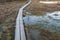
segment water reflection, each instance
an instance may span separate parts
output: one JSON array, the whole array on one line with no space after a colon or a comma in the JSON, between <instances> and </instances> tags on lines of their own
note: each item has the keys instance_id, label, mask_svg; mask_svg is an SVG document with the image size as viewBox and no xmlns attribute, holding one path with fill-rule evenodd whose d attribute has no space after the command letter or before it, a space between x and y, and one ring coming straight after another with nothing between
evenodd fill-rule
<instances>
[{"instance_id":1,"label":"water reflection","mask_svg":"<svg viewBox=\"0 0 60 40\"><path fill-rule=\"evenodd\" d=\"M60 11L56 11L51 13L47 13L45 14L40 16L34 15L27 15L22 19L24 19L24 23L29 25L30 28L31 26L34 27L40 27L40 29L43 28L41 29L46 29L52 32L58 32L56 33L60 34ZM34 35L35 39L36 37L35 36L40 33L35 31L37 30L30 30L30 33L32 36L33 34L32 39ZM36 32L36 33L35 34L35 32ZM37 39L38 39L38 38L37 37Z\"/></svg>"}]
</instances>

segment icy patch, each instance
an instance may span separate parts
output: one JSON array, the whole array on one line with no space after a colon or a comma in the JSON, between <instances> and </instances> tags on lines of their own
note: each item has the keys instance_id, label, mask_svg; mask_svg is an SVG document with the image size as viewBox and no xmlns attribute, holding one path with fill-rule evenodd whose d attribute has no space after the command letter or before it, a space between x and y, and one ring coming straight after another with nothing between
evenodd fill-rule
<instances>
[{"instance_id":1,"label":"icy patch","mask_svg":"<svg viewBox=\"0 0 60 40\"><path fill-rule=\"evenodd\" d=\"M30 25L39 24L48 24L46 26L50 25L49 26L51 25L60 26L60 11L55 11L57 12L49 13L48 13L42 16L38 16L32 15L27 15L23 18L25 23Z\"/></svg>"},{"instance_id":2,"label":"icy patch","mask_svg":"<svg viewBox=\"0 0 60 40\"><path fill-rule=\"evenodd\" d=\"M60 11L54 11L56 12L48 13L47 13L41 16L31 15L27 15L23 18L25 23L26 24L27 24L34 27L38 27L50 30L50 31L59 32L60 34Z\"/></svg>"},{"instance_id":3,"label":"icy patch","mask_svg":"<svg viewBox=\"0 0 60 40\"><path fill-rule=\"evenodd\" d=\"M53 19L60 20L60 11L57 11L50 14L47 14L47 16L49 16L53 18Z\"/></svg>"},{"instance_id":4,"label":"icy patch","mask_svg":"<svg viewBox=\"0 0 60 40\"><path fill-rule=\"evenodd\" d=\"M58 4L60 1L39 1L39 3L48 4Z\"/></svg>"}]
</instances>

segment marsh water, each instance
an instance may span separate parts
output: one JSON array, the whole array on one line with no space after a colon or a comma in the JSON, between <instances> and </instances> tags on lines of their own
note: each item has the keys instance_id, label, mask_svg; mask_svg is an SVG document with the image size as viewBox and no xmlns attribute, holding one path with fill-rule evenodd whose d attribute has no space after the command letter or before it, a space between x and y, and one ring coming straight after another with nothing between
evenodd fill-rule
<instances>
[{"instance_id":1,"label":"marsh water","mask_svg":"<svg viewBox=\"0 0 60 40\"><path fill-rule=\"evenodd\" d=\"M31 37L31 40L40 40L41 39L41 40L50 40L51 39L51 40L54 40L52 39L54 36L53 34L48 34L45 32L47 29L49 32L53 32L54 34L57 34L60 35L60 11L54 11L54 12L46 12L44 15L32 15L32 13L30 14L30 13L26 14L26 16L23 18L24 19L24 23L28 25L29 32ZM45 35L45 39L43 39L41 35ZM45 34L47 34L49 38L46 38L46 35ZM45 31L43 31L43 33L41 33L42 32L42 29L45 30ZM53 35L53 37L51 37L51 35ZM42 34L45 33L45 34ZM49 36L50 36L50 37ZM42 39L41 38L42 38ZM57 39L56 40L57 40ZM59 39L58 39L59 40Z\"/></svg>"}]
</instances>

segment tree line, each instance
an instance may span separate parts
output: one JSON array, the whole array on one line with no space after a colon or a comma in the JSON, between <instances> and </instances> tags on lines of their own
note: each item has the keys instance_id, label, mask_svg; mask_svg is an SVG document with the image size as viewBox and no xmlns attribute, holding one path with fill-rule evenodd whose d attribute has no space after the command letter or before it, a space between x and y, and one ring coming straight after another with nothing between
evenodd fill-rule
<instances>
[{"instance_id":1,"label":"tree line","mask_svg":"<svg viewBox=\"0 0 60 40\"><path fill-rule=\"evenodd\" d=\"M25 0L0 0L0 3L4 2L8 2L17 1L27 1Z\"/></svg>"}]
</instances>

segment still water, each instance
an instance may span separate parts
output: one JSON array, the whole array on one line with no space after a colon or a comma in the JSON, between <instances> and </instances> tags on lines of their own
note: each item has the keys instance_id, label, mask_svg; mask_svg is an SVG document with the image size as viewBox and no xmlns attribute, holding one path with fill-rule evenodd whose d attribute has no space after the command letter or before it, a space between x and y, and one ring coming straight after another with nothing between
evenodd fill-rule
<instances>
[{"instance_id":1,"label":"still water","mask_svg":"<svg viewBox=\"0 0 60 40\"><path fill-rule=\"evenodd\" d=\"M43 29L45 29L50 31L51 32L57 32L55 33L60 34L60 11L57 11L53 12L48 12L43 15L38 16L36 15L28 14L22 19L24 19L24 23L30 26L27 27L31 27L30 30L31 39L34 40L40 40L41 36L40 35L40 31L38 30ZM36 29L34 29L34 28L38 28ZM33 28L32 30L32 26Z\"/></svg>"}]
</instances>

